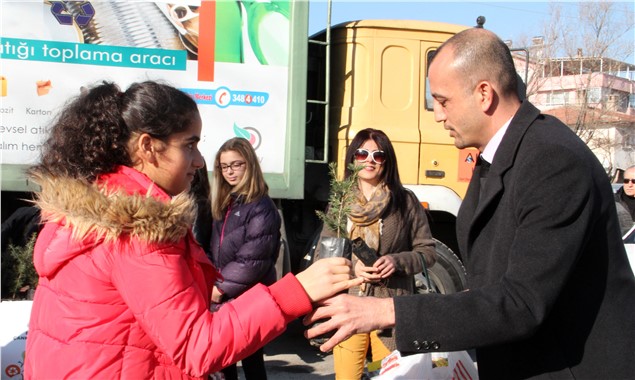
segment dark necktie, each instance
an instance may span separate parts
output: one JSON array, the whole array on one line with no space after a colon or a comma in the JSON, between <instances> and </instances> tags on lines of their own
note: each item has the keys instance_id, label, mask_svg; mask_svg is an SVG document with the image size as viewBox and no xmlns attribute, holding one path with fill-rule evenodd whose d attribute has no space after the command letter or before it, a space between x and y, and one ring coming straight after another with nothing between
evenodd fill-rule
<instances>
[{"instance_id":1,"label":"dark necktie","mask_svg":"<svg viewBox=\"0 0 635 380\"><path fill-rule=\"evenodd\" d=\"M491 165L490 163L483 159L481 155L480 154L477 160L477 165L480 166L479 177L479 202L482 197L482 196L486 182L489 169Z\"/></svg>"}]
</instances>

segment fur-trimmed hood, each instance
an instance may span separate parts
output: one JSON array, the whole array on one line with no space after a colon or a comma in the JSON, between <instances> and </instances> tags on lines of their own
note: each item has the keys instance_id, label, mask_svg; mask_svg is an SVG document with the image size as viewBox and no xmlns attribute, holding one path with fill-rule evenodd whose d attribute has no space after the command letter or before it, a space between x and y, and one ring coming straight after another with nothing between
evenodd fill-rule
<instances>
[{"instance_id":1,"label":"fur-trimmed hood","mask_svg":"<svg viewBox=\"0 0 635 380\"><path fill-rule=\"evenodd\" d=\"M122 182L118 175L127 174L119 172L109 176L95 184L90 184L70 178L61 178L38 176L33 179L42 187L35 204L42 210L43 221L57 222L71 228L74 238L83 239L94 232L98 238L103 238L107 241L113 240L125 233L151 243L164 242L175 242L184 236L191 227L196 217L196 205L192 197L185 193L170 198L153 183L146 187L142 182L131 188L129 176ZM124 172L134 169L124 168Z\"/></svg>"},{"instance_id":2,"label":"fur-trimmed hood","mask_svg":"<svg viewBox=\"0 0 635 380\"><path fill-rule=\"evenodd\" d=\"M42 211L42 222L52 222L44 228L54 228L59 231L47 236L59 236L55 243L65 245L64 249L49 250L46 254L33 258L39 271L44 272L55 271L58 266L88 249L99 241L112 242L126 236L150 243L176 243L188 233L196 216L196 204L191 196L186 193L171 197L156 185L145 175L132 168L121 166L115 172L102 176L93 184L66 177L56 177L35 173L32 179L41 186L35 203Z\"/></svg>"}]
</instances>

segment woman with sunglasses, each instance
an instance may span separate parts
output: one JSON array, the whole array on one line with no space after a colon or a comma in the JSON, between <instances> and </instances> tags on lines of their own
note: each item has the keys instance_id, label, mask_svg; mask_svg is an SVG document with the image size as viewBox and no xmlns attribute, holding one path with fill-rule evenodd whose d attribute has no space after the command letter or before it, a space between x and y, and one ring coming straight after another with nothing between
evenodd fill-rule
<instances>
[{"instance_id":1,"label":"woman with sunglasses","mask_svg":"<svg viewBox=\"0 0 635 380\"><path fill-rule=\"evenodd\" d=\"M211 260L221 273L222 278L217 280L212 290L212 301L217 309L224 303L237 297L258 283L269 285L276 281L276 273L275 266L279 251L281 219L273 200L268 196L268 189L256 153L248 140L241 138L232 138L224 143L216 153L214 175L215 195L212 205L213 223L211 245ZM262 347L253 354L241 361L246 380L267 379ZM237 369L235 364L222 370L226 380L238 380Z\"/></svg>"},{"instance_id":2,"label":"woman with sunglasses","mask_svg":"<svg viewBox=\"0 0 635 380\"><path fill-rule=\"evenodd\" d=\"M358 132L348 148L345 156L347 165L353 163L362 167L358 174L357 201L352 207L348 223L349 238L353 239L361 237L366 245L377 252L378 258L372 265L366 265L353 254L353 264L355 276L363 278L362 286L349 289L349 293L361 296L390 297L414 293L414 275L423 271L424 261L429 268L436 260L435 244L432 238L426 212L413 193L402 186L400 179L395 153L391 142L383 131L372 129L365 129ZM370 333L354 335L333 349L335 373L337 379L360 379L364 370L367 351L370 346L372 353L372 361L381 360L396 348L392 330L380 330ZM347 167L345 177L352 175L352 171ZM325 228L323 236L333 233Z\"/></svg>"}]
</instances>

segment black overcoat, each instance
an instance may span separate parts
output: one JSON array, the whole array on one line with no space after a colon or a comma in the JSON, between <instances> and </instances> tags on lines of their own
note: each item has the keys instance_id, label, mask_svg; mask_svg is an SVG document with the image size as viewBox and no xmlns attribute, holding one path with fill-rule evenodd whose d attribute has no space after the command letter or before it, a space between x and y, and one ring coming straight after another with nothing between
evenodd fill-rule
<instances>
[{"instance_id":1,"label":"black overcoat","mask_svg":"<svg viewBox=\"0 0 635 380\"><path fill-rule=\"evenodd\" d=\"M457 228L460 250L467 267L469 290L456 294L395 297L397 348L403 352L423 352L437 346L440 352L476 348L478 366L481 379L635 379L635 280L622 243L612 191L607 174L591 151L569 128L555 118L543 115L530 103L524 102L513 118L495 155L479 203L478 168L474 174L458 216Z\"/></svg>"}]
</instances>

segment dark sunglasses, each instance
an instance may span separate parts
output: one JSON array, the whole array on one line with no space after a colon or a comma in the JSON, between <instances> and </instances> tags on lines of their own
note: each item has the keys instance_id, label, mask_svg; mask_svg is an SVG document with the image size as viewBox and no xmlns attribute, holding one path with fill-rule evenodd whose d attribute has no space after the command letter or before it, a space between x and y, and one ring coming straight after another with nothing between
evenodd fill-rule
<instances>
[{"instance_id":1,"label":"dark sunglasses","mask_svg":"<svg viewBox=\"0 0 635 380\"><path fill-rule=\"evenodd\" d=\"M629 182L633 184L635 184L635 178L630 179L626 178L624 178L623 182L624 184L628 184Z\"/></svg>"},{"instance_id":2,"label":"dark sunglasses","mask_svg":"<svg viewBox=\"0 0 635 380\"><path fill-rule=\"evenodd\" d=\"M354 154L354 160L361 162L366 161L369 156L371 156L372 161L377 164L381 164L385 162L386 158L385 152L380 150L372 151L372 152L366 149L357 149Z\"/></svg>"}]
</instances>

